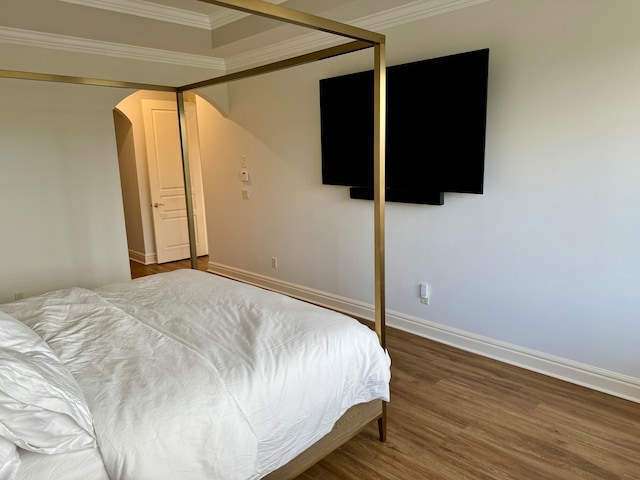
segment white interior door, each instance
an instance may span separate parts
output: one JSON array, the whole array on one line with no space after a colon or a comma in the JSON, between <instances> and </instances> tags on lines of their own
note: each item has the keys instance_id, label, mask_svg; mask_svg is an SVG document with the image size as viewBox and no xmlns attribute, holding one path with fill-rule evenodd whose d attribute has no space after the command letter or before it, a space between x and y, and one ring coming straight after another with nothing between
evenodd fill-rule
<instances>
[{"instance_id":1,"label":"white interior door","mask_svg":"<svg viewBox=\"0 0 640 480\"><path fill-rule=\"evenodd\" d=\"M159 264L189 258L190 254L182 162L178 121L177 106L175 102L158 100L142 100L147 152L147 156L157 258ZM185 105L188 133L188 142L196 237L197 256L207 255L207 244L199 144L195 104L188 101Z\"/></svg>"}]
</instances>

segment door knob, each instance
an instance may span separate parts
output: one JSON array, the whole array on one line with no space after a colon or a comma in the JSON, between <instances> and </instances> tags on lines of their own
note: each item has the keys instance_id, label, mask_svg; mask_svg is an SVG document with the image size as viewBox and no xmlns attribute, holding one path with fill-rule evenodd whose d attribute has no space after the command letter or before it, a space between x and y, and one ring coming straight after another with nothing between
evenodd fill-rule
<instances>
[{"instance_id":1,"label":"door knob","mask_svg":"<svg viewBox=\"0 0 640 480\"><path fill-rule=\"evenodd\" d=\"M163 203L159 203L157 202L152 205L156 208L158 208L160 206L164 206L164 204Z\"/></svg>"}]
</instances>

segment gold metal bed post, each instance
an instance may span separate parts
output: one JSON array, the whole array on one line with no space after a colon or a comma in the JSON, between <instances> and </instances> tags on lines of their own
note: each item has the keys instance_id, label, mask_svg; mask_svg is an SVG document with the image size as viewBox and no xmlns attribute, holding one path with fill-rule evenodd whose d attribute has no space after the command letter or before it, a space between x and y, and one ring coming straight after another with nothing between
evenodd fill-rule
<instances>
[{"instance_id":1,"label":"gold metal bed post","mask_svg":"<svg viewBox=\"0 0 640 480\"><path fill-rule=\"evenodd\" d=\"M375 329L382 347L386 349L385 260L385 156L386 134L386 52L384 43L379 43L374 46L375 57L374 74L374 225L375 295ZM380 440L386 441L386 402L382 403L382 416L378 421Z\"/></svg>"},{"instance_id":2,"label":"gold metal bed post","mask_svg":"<svg viewBox=\"0 0 640 480\"><path fill-rule=\"evenodd\" d=\"M189 155L188 137L186 113L184 98L184 92L178 91L176 94L178 117L178 123L180 134L181 155L182 159L184 187L185 193L185 202L187 214L187 223L189 240L191 268L198 269L196 238L194 216L195 216L192 191L191 177Z\"/></svg>"}]
</instances>

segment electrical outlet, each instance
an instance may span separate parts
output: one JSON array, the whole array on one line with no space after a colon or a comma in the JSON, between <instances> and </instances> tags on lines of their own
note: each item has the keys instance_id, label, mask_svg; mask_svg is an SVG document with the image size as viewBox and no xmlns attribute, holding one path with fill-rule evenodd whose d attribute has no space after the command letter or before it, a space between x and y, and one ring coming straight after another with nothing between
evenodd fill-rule
<instances>
[{"instance_id":1,"label":"electrical outlet","mask_svg":"<svg viewBox=\"0 0 640 480\"><path fill-rule=\"evenodd\" d=\"M246 200L249 199L249 193L248 189L242 189L242 198Z\"/></svg>"},{"instance_id":2,"label":"electrical outlet","mask_svg":"<svg viewBox=\"0 0 640 480\"><path fill-rule=\"evenodd\" d=\"M278 267L278 259L276 257L272 257L271 262L272 268L277 269Z\"/></svg>"},{"instance_id":3,"label":"electrical outlet","mask_svg":"<svg viewBox=\"0 0 640 480\"><path fill-rule=\"evenodd\" d=\"M24 299L25 295L24 292L15 292L14 295L14 300L19 300Z\"/></svg>"}]
</instances>

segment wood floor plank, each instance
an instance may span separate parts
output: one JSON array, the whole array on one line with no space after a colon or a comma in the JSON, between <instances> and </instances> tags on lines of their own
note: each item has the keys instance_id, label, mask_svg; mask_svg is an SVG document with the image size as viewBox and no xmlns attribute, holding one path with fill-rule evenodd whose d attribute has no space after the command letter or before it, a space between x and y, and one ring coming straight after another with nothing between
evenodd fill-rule
<instances>
[{"instance_id":1,"label":"wood floor plank","mask_svg":"<svg viewBox=\"0 0 640 480\"><path fill-rule=\"evenodd\" d=\"M383 443L378 440L377 425L371 425L355 438L298 477L299 480L640 480L640 404L614 397L441 344L388 327L387 344L392 361L391 400L388 406L388 441ZM150 268L136 265L136 276L190 266L187 261ZM206 259L201 259L201 269L206 270Z\"/></svg>"},{"instance_id":2,"label":"wood floor plank","mask_svg":"<svg viewBox=\"0 0 640 480\"><path fill-rule=\"evenodd\" d=\"M130 261L131 278L133 279L152 274L166 272L178 269L186 269L190 268L190 259L183 260L161 264L156 264L144 265L138 262ZM197 258L198 264L198 270L207 271L209 256L202 256Z\"/></svg>"},{"instance_id":3,"label":"wood floor plank","mask_svg":"<svg viewBox=\"0 0 640 480\"><path fill-rule=\"evenodd\" d=\"M640 472L640 405L621 399L443 345L390 328L386 336L392 363L391 401L388 410L388 440L386 446L376 441L374 431L364 432L360 440L351 442L300 476L297 480L322 479L435 479L556 480L595 479L638 480ZM360 458L358 472L344 469L350 458Z\"/></svg>"}]
</instances>

